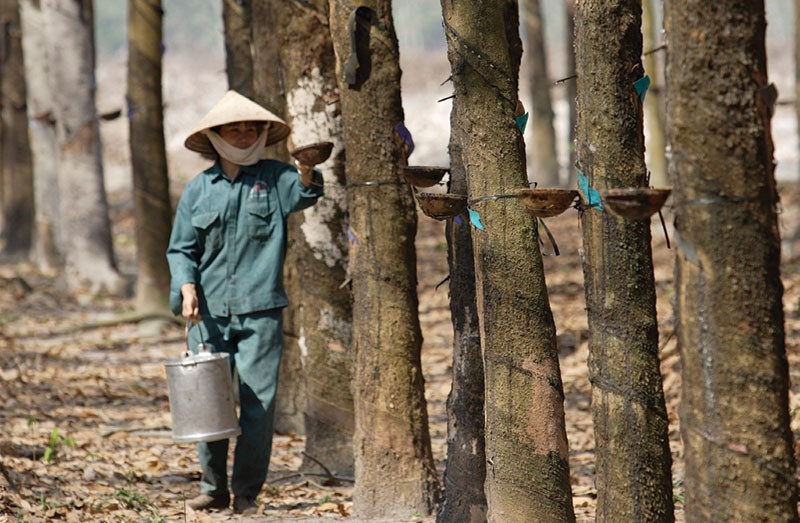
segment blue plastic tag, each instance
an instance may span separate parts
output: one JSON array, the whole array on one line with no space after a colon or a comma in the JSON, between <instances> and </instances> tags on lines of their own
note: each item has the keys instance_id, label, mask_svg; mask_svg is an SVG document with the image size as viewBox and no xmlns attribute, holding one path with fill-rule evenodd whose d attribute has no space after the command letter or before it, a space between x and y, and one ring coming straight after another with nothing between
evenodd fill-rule
<instances>
[{"instance_id":1,"label":"blue plastic tag","mask_svg":"<svg viewBox=\"0 0 800 523\"><path fill-rule=\"evenodd\" d=\"M602 210L601 199L599 192L590 187L588 179L580 170L577 170L577 175L578 187L586 199L589 206L595 207L600 210Z\"/></svg>"},{"instance_id":2,"label":"blue plastic tag","mask_svg":"<svg viewBox=\"0 0 800 523\"><path fill-rule=\"evenodd\" d=\"M515 118L516 123L521 133L524 134L528 120L529 116L529 113L525 113Z\"/></svg>"},{"instance_id":3,"label":"blue plastic tag","mask_svg":"<svg viewBox=\"0 0 800 523\"><path fill-rule=\"evenodd\" d=\"M469 215L471 224L476 228L485 232L485 228L480 219L480 216L477 212L470 208L468 208Z\"/></svg>"},{"instance_id":4,"label":"blue plastic tag","mask_svg":"<svg viewBox=\"0 0 800 523\"><path fill-rule=\"evenodd\" d=\"M649 77L650 76L646 75L634 82L634 86L640 98L641 102L644 102L646 93L649 87L651 82Z\"/></svg>"}]
</instances>

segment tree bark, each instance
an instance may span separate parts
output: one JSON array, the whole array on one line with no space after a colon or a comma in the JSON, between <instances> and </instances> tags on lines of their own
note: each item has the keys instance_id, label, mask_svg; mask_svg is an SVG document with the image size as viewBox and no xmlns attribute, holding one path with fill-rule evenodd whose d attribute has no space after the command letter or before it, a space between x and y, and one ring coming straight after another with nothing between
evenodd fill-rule
<instances>
[{"instance_id":1,"label":"tree bark","mask_svg":"<svg viewBox=\"0 0 800 523\"><path fill-rule=\"evenodd\" d=\"M251 99L254 97L252 35L251 31L252 23L252 0L222 0L226 65L229 88L234 90Z\"/></svg>"},{"instance_id":2,"label":"tree bark","mask_svg":"<svg viewBox=\"0 0 800 523\"><path fill-rule=\"evenodd\" d=\"M137 225L136 229L137 275L135 294L135 306L138 311L159 310L168 311L169 287L169 268L164 254L168 246L172 220L163 121L162 82L162 21L163 13L160 0L129 0L128 26L129 50L128 81L128 106L133 182L134 213Z\"/></svg>"},{"instance_id":3,"label":"tree bark","mask_svg":"<svg viewBox=\"0 0 800 523\"><path fill-rule=\"evenodd\" d=\"M34 218L34 196L32 160L29 142L26 97L26 82L23 61L22 34L18 0L0 0L0 39L0 123L0 167L2 171L0 182L3 187L0 200L2 219L0 223L0 237L3 255L19 258L27 258L32 245Z\"/></svg>"},{"instance_id":4,"label":"tree bark","mask_svg":"<svg viewBox=\"0 0 800 523\"><path fill-rule=\"evenodd\" d=\"M518 81L523 55L523 44L520 36L519 29L520 22L519 15L519 0L505 0L501 2L504 28L510 62L511 78L513 80L514 90L519 94Z\"/></svg>"},{"instance_id":5,"label":"tree bark","mask_svg":"<svg viewBox=\"0 0 800 523\"><path fill-rule=\"evenodd\" d=\"M287 244L287 254L284 266L284 282L290 305L284 311L284 346L279 375L279 386L276 402L275 430L284 433L292 432L299 434L305 434L304 413L306 401L305 392L306 388L303 356L300 344L300 327L298 314L300 305L300 291L303 283L299 278L298 267L299 261L296 247L298 240L297 233L301 217L298 213L292 213L287 220L288 237ZM280 38L277 16L278 7L283 0L267 0L251 3L253 51L253 99L280 117L285 119L287 114L283 73L278 43ZM286 141L267 147L267 156L284 161L290 161ZM229 83L233 84L236 80L229 78Z\"/></svg>"},{"instance_id":6,"label":"tree bark","mask_svg":"<svg viewBox=\"0 0 800 523\"><path fill-rule=\"evenodd\" d=\"M258 103L283 119L286 115L286 93L283 76L283 65L280 61L280 43L278 22L276 18L277 7L285 0L261 0L254 3L251 1L253 91L253 99ZM284 161L290 161L286 142L282 141L267 148L267 156ZM234 79L229 78L229 83L235 83Z\"/></svg>"},{"instance_id":7,"label":"tree bark","mask_svg":"<svg viewBox=\"0 0 800 523\"><path fill-rule=\"evenodd\" d=\"M668 93L668 137L672 153L673 205L675 210L678 341L682 357L683 386L680 418L685 457L686 521L798 521L794 457L788 403L788 365L786 357L780 266L780 241L776 213L778 201L774 176L773 144L770 129L771 111L765 45L764 1L744 2L666 1L665 10L669 50L667 63Z\"/></svg>"},{"instance_id":8,"label":"tree bark","mask_svg":"<svg viewBox=\"0 0 800 523\"><path fill-rule=\"evenodd\" d=\"M628 221L611 214L605 209L586 207L581 214L583 236L585 288L589 327L589 378L592 384L592 411L595 436L596 484L598 492L596 521L668 522L674 520L668 426L658 352L658 329L649 219ZM643 187L647 171L644 160L643 107L633 83L643 75L642 65L641 7L638 0L581 0L577 5L575 18L578 103L577 149L579 168L594 190L622 187ZM584 204L590 196L582 194Z\"/></svg>"},{"instance_id":9,"label":"tree bark","mask_svg":"<svg viewBox=\"0 0 800 523\"><path fill-rule=\"evenodd\" d=\"M450 308L453 327L453 349L452 388L447 401L448 432L446 468L444 474L444 494L437 515L437 523L484 523L487 517L487 504L484 489L486 474L484 418L484 373L480 342L479 320L476 300L474 258L469 220L463 215L446 223L450 285ZM465 99L457 96L453 101L451 113L451 135L449 144L450 162L450 179L448 193L467 197L467 182L461 147L464 138L456 135L463 129L459 125Z\"/></svg>"},{"instance_id":10,"label":"tree bark","mask_svg":"<svg viewBox=\"0 0 800 523\"><path fill-rule=\"evenodd\" d=\"M666 154L666 143L663 110L663 91L658 56L658 52L651 52L658 47L656 36L658 32L654 24L655 16L653 4L654 0L642 0L643 13L642 18L643 47L645 52L649 52L644 58L644 71L650 78L652 88L648 91L645 102L646 148L648 154L650 178L650 185L654 187L669 187Z\"/></svg>"},{"instance_id":11,"label":"tree bark","mask_svg":"<svg viewBox=\"0 0 800 523\"><path fill-rule=\"evenodd\" d=\"M282 44L280 53L287 104L287 117L293 130L290 143L291 148L328 140L335 145L330 159L317 167L322 171L325 182L325 197L292 222L293 256L295 260L298 338L303 358L306 404L303 410L306 439L306 454L314 457L339 474L350 476L354 473L353 443L354 417L351 386L353 377L352 336L352 308L350 288L342 285L347 277L348 242L346 228L347 200L342 122L339 105L334 103L340 97L335 72L335 58L328 22L328 0L312 0L303 5L291 2L279 2L276 12ZM310 459L305 459L303 470L316 470L320 467Z\"/></svg>"},{"instance_id":12,"label":"tree bark","mask_svg":"<svg viewBox=\"0 0 800 523\"><path fill-rule=\"evenodd\" d=\"M50 77L58 139L58 183L60 200L59 212L63 235L63 251L65 258L65 279L67 287L72 291L95 293L103 290L115 293L123 292L124 282L116 268L111 237L111 229L101 161L99 128L96 115L94 77L94 49L92 23L92 3L88 0L42 0L41 4L46 15L49 57L52 67Z\"/></svg>"},{"instance_id":13,"label":"tree bark","mask_svg":"<svg viewBox=\"0 0 800 523\"><path fill-rule=\"evenodd\" d=\"M20 4L25 68L29 133L34 181L34 225L31 255L33 263L41 270L47 272L55 271L64 266L59 248L61 233L60 221L58 217L59 201L57 153L57 143L53 104L53 96L49 88L48 76L50 68L46 42L46 28L43 11L38 0L21 0Z\"/></svg>"},{"instance_id":14,"label":"tree bark","mask_svg":"<svg viewBox=\"0 0 800 523\"><path fill-rule=\"evenodd\" d=\"M415 246L416 211L410 188L402 180L397 167L406 160L403 142L395 127L404 120L400 92L399 50L389 0L366 1L358 8L340 1L330 0L331 34L335 48L347 155L347 172L350 245L349 264L353 287L353 338L355 354L355 428L354 441L356 485L353 496L355 513L360 517L406 518L411 513L430 514L437 500L438 484L432 456L420 355L422 341L418 313ZM347 68L348 58L358 59L357 67Z\"/></svg>"},{"instance_id":15,"label":"tree bark","mask_svg":"<svg viewBox=\"0 0 800 523\"><path fill-rule=\"evenodd\" d=\"M532 181L537 182L540 187L558 187L560 183L553 110L550 93L550 84L546 49L540 4L540 0L524 0L524 20L528 43L527 59L532 103L530 111L530 119L532 142L530 148L532 152Z\"/></svg>"},{"instance_id":16,"label":"tree bark","mask_svg":"<svg viewBox=\"0 0 800 523\"><path fill-rule=\"evenodd\" d=\"M495 2L442 0L442 8L456 99L462 98L464 110L459 121L462 157L467 173L468 194L472 209L479 214L483 230L473 230L476 290L485 373L486 447L488 520L507 523L574 521L569 481L568 448L564 421L563 394L555 340L555 328L548 300L535 223L516 199L496 198L526 186L524 143L513 116L517 103L517 63L507 32L507 6Z\"/></svg>"},{"instance_id":17,"label":"tree bark","mask_svg":"<svg viewBox=\"0 0 800 523\"><path fill-rule=\"evenodd\" d=\"M576 106L577 98L577 82L575 77L565 81L565 86L566 98L568 105L568 141L567 146L568 150L567 183L568 187L576 187L576 168L575 163L576 159L575 140L577 121L577 110ZM574 20L575 10L575 0L564 0L567 45L566 48L567 65L566 70L569 75L573 75L576 70L575 54L574 50L575 42L575 24Z\"/></svg>"}]
</instances>

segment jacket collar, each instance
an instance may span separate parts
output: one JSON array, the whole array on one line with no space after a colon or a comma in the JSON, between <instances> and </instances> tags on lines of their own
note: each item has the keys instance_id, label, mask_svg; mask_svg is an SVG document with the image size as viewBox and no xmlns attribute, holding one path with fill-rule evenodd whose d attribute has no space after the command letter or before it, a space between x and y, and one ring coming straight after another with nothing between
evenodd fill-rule
<instances>
[{"instance_id":1,"label":"jacket collar","mask_svg":"<svg viewBox=\"0 0 800 523\"><path fill-rule=\"evenodd\" d=\"M214 183L226 177L219 161L216 161L213 165L204 171L203 173L211 178L211 182ZM239 179L240 176L245 175L253 176L257 174L259 162L253 165L241 166L238 174L236 178Z\"/></svg>"}]
</instances>

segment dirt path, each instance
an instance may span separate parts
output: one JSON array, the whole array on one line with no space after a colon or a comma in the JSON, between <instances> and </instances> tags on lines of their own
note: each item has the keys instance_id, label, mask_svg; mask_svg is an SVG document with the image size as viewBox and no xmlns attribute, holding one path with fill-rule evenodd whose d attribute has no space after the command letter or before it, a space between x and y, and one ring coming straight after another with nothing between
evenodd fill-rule
<instances>
[{"instance_id":1,"label":"dirt path","mask_svg":"<svg viewBox=\"0 0 800 523\"><path fill-rule=\"evenodd\" d=\"M52 280L23 265L0 265L0 456L0 522L65 520L70 522L169 521L215 522L220 521L318 523L332 521L359 522L350 516L352 484L322 485L323 478L298 475L304 438L289 434L276 436L270 475L260 499L263 513L256 518L240 518L227 513L195 514L185 509L184 499L195 495L199 478L193 446L172 444L164 363L180 354L183 346L183 327L172 322L145 328L133 322L76 331L75 326L114 318L132 307L129 301L105 298L81 304L60 295ZM548 286L557 329L565 394L574 500L578 521L594 521L593 450L589 383L586 375L587 333L580 255L580 231L574 210L548 221L562 256L545 258ZM418 249L420 285L420 314L424 336L423 357L434 454L441 473L444 467L446 428L445 402L450 386L452 332L446 284L435 290L447 274L443 224L421 216ZM678 432L679 358L672 335L672 271L674 250L667 250L658 220L652 222L665 390L668 404L678 522L682 520L682 449ZM795 384L800 382L798 359L800 355L800 242L786 243L785 250L795 252L784 264L787 345ZM784 197L783 231L799 222L796 187ZM123 213L115 217L115 236L123 237L132 231L131 218ZM800 405L800 386L792 387L791 408ZM435 518L410 516L403 521L432 523ZM131 258L123 247L123 264Z\"/></svg>"}]
</instances>

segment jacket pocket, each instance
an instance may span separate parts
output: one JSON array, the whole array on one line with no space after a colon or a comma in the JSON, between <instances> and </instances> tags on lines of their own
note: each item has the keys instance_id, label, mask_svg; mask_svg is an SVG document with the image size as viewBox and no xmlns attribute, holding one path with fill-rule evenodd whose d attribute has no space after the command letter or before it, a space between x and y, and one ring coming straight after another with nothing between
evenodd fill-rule
<instances>
[{"instance_id":1,"label":"jacket pocket","mask_svg":"<svg viewBox=\"0 0 800 523\"><path fill-rule=\"evenodd\" d=\"M204 255L216 251L222 247L222 230L218 212L205 212L197 214L192 217L191 221L203 250Z\"/></svg>"},{"instance_id":2,"label":"jacket pocket","mask_svg":"<svg viewBox=\"0 0 800 523\"><path fill-rule=\"evenodd\" d=\"M273 210L269 203L269 199L265 199L258 201L252 201L247 204L248 218L248 232L250 238L258 240L267 240L271 235L274 225Z\"/></svg>"}]
</instances>

